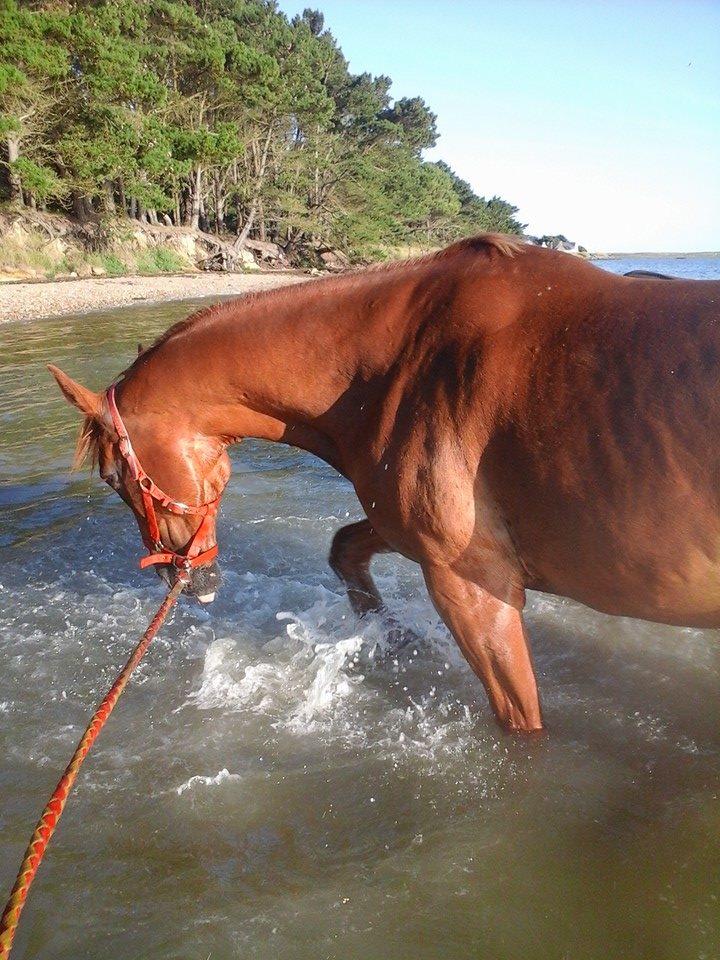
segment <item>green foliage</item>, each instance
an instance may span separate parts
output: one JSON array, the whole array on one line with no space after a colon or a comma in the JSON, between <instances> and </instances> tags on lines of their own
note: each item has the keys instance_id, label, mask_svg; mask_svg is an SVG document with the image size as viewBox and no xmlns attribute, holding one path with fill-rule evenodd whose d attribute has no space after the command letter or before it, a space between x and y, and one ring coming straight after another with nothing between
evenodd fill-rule
<instances>
[{"instance_id":1,"label":"green foliage","mask_svg":"<svg viewBox=\"0 0 720 960\"><path fill-rule=\"evenodd\" d=\"M50 167L36 162L25 157L21 157L11 164L11 169L18 175L24 186L38 202L44 204L51 200L61 199L65 196L67 188L56 172Z\"/></svg>"},{"instance_id":2,"label":"green foliage","mask_svg":"<svg viewBox=\"0 0 720 960\"><path fill-rule=\"evenodd\" d=\"M399 142L409 147L418 154L422 150L435 146L438 136L435 124L437 118L429 109L420 97L410 98L404 98L398 101L389 109L384 112L383 117L396 127Z\"/></svg>"},{"instance_id":3,"label":"green foliage","mask_svg":"<svg viewBox=\"0 0 720 960\"><path fill-rule=\"evenodd\" d=\"M521 233L515 208L498 197L481 198L445 164L424 162L421 154L438 140L436 117L420 96L392 100L390 77L353 73L319 10L307 8L290 22L270 0L35 0L0 0L0 193L16 202L70 207L78 217L110 213L146 218L170 217L173 222L277 240L290 252L335 245L357 256L372 257L389 245L437 245L468 233L489 230ZM151 251L142 263L152 272L179 267ZM126 269L120 260L103 266L111 273Z\"/></svg>"},{"instance_id":4,"label":"green foliage","mask_svg":"<svg viewBox=\"0 0 720 960\"><path fill-rule=\"evenodd\" d=\"M180 272L187 269L187 261L178 254L171 250L158 247L139 252L136 257L136 265L138 273L147 274L170 272Z\"/></svg>"},{"instance_id":5,"label":"green foliage","mask_svg":"<svg viewBox=\"0 0 720 960\"><path fill-rule=\"evenodd\" d=\"M99 258L102 266L109 276L121 276L127 274L127 269L124 263L114 254L102 254Z\"/></svg>"}]
</instances>

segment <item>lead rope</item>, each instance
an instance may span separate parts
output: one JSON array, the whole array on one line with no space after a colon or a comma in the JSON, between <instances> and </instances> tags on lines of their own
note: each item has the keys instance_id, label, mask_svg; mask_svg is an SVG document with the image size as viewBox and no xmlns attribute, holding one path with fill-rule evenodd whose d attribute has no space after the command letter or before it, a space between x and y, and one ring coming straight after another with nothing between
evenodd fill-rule
<instances>
[{"instance_id":1,"label":"lead rope","mask_svg":"<svg viewBox=\"0 0 720 960\"><path fill-rule=\"evenodd\" d=\"M28 846L13 889L0 921L0 960L9 957L18 922L31 884L60 817L81 765L108 718L134 670L187 583L184 578L179 578L166 597L128 661L93 716L72 758L42 814Z\"/></svg>"}]
</instances>

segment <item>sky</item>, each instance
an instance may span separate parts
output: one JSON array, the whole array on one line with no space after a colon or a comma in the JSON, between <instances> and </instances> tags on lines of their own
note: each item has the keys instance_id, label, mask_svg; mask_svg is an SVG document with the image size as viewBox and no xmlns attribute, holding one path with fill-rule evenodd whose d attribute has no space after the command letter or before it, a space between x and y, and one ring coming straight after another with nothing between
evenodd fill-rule
<instances>
[{"instance_id":1,"label":"sky","mask_svg":"<svg viewBox=\"0 0 720 960\"><path fill-rule=\"evenodd\" d=\"M426 160L444 160L483 197L499 196L519 208L517 216L531 235L560 234L594 252L687 251L720 251L720 0L384 0L280 0L278 7L290 18L308 7L320 10L354 72L390 76L392 98L420 96L437 116L438 146L425 154Z\"/></svg>"}]
</instances>

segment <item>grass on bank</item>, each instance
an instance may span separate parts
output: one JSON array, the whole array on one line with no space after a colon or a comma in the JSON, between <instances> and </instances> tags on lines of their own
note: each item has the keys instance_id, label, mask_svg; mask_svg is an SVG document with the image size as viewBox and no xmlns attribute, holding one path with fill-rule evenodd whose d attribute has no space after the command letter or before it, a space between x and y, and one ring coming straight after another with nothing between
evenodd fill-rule
<instances>
[{"instance_id":1,"label":"grass on bank","mask_svg":"<svg viewBox=\"0 0 720 960\"><path fill-rule=\"evenodd\" d=\"M0 245L0 272L14 276L49 280L67 277L145 275L194 271L195 267L190 259L168 246L150 246L143 248L120 240L104 252L91 253L86 251L79 245L58 239L50 240L42 232L24 231L17 236L11 232L4 236Z\"/></svg>"}]
</instances>

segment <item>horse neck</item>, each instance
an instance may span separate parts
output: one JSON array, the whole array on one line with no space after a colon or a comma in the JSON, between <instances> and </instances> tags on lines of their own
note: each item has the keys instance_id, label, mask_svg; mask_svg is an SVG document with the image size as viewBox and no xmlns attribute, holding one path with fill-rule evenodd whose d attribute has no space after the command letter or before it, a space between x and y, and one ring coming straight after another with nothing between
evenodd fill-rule
<instances>
[{"instance_id":1,"label":"horse neck","mask_svg":"<svg viewBox=\"0 0 720 960\"><path fill-rule=\"evenodd\" d=\"M347 407L349 393L355 410L362 408L369 384L395 357L405 331L393 331L385 312L371 309L377 298L392 294L393 277L369 276L370 284L351 277L300 285L218 306L181 327L133 365L122 390L129 406L154 412L173 428L184 444L203 436L229 442L246 437L283 441L308 450L343 470L338 434L347 428L347 419L337 407Z\"/></svg>"}]
</instances>

